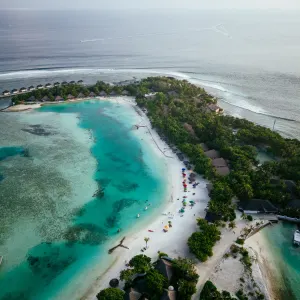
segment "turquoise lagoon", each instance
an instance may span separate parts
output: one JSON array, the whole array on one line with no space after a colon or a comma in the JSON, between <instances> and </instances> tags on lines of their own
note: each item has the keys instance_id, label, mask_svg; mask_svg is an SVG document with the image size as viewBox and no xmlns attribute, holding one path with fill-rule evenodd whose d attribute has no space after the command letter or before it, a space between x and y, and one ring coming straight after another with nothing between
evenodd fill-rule
<instances>
[{"instance_id":1,"label":"turquoise lagoon","mask_svg":"<svg viewBox=\"0 0 300 300\"><path fill-rule=\"evenodd\" d=\"M132 129L132 125L140 122L140 118L131 105L105 101L92 101L46 106L36 111L28 113L4 114L0 121L2 128L6 127L0 140L1 153L0 168L0 199L1 207L0 252L5 258L0 270L0 299L26 300L45 299L80 299L94 281L112 263L112 258L107 253L107 249L124 236L130 228L138 230L143 222L149 221L161 206L167 194L166 168L162 158L156 156L155 151L144 142L137 132ZM151 205L147 212L142 211L149 202ZM141 219L136 218L137 213L141 213ZM121 234L116 232L121 228Z\"/></svg>"},{"instance_id":2,"label":"turquoise lagoon","mask_svg":"<svg viewBox=\"0 0 300 300\"><path fill-rule=\"evenodd\" d=\"M276 286L281 299L297 300L300 299L300 248L293 246L293 233L298 228L294 224L286 222L281 222L276 225L267 227L262 231L263 235L267 242L268 248L275 262L274 267L277 271L277 277L278 282Z\"/></svg>"}]
</instances>

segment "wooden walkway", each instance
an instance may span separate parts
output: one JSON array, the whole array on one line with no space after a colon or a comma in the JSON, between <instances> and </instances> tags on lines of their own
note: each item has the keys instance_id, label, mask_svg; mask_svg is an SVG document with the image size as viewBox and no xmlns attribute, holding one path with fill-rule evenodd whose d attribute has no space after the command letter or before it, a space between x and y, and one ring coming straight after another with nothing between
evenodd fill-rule
<instances>
[{"instance_id":1,"label":"wooden walkway","mask_svg":"<svg viewBox=\"0 0 300 300\"><path fill-rule=\"evenodd\" d=\"M123 238L118 245L108 250L109 255L110 254L114 252L113 251L119 247L122 247L126 249L130 249L128 247L123 245L123 243L125 239L125 237L123 237Z\"/></svg>"}]
</instances>

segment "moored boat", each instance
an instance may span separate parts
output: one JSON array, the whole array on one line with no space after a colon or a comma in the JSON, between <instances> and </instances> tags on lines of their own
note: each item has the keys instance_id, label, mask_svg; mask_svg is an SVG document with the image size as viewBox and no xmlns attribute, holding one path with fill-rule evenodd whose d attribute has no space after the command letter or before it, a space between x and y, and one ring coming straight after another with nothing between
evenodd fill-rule
<instances>
[{"instance_id":1,"label":"moored boat","mask_svg":"<svg viewBox=\"0 0 300 300\"><path fill-rule=\"evenodd\" d=\"M294 245L299 246L300 246L300 230L296 230L294 233L293 241Z\"/></svg>"}]
</instances>

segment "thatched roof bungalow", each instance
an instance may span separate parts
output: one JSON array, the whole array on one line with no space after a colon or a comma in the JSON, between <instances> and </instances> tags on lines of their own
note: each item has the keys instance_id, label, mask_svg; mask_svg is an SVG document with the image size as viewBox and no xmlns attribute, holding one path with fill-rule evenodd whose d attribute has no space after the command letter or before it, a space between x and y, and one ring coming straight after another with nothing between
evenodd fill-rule
<instances>
[{"instance_id":1,"label":"thatched roof bungalow","mask_svg":"<svg viewBox=\"0 0 300 300\"><path fill-rule=\"evenodd\" d=\"M207 151L204 153L206 157L207 156L209 158L213 159L220 158L220 153L216 150L212 149L212 150Z\"/></svg>"},{"instance_id":2,"label":"thatched roof bungalow","mask_svg":"<svg viewBox=\"0 0 300 300\"><path fill-rule=\"evenodd\" d=\"M169 261L163 258L161 258L156 262L155 269L161 273L161 274L167 278L169 282L170 282L172 278L174 273L172 263Z\"/></svg>"},{"instance_id":3,"label":"thatched roof bungalow","mask_svg":"<svg viewBox=\"0 0 300 300\"><path fill-rule=\"evenodd\" d=\"M45 88L51 88L52 86L52 84L51 83L47 83L46 85L45 83Z\"/></svg>"},{"instance_id":4,"label":"thatched roof bungalow","mask_svg":"<svg viewBox=\"0 0 300 300\"><path fill-rule=\"evenodd\" d=\"M228 166L226 161L224 160L226 159L221 158L217 158L212 160L212 164L215 168L226 167Z\"/></svg>"},{"instance_id":5,"label":"thatched roof bungalow","mask_svg":"<svg viewBox=\"0 0 300 300\"><path fill-rule=\"evenodd\" d=\"M85 95L83 93L79 93L77 96L77 98L82 99L80 98L85 98Z\"/></svg>"},{"instance_id":6,"label":"thatched roof bungalow","mask_svg":"<svg viewBox=\"0 0 300 300\"><path fill-rule=\"evenodd\" d=\"M42 102L50 101L49 97L46 95L41 99L41 103Z\"/></svg>"},{"instance_id":7,"label":"thatched roof bungalow","mask_svg":"<svg viewBox=\"0 0 300 300\"><path fill-rule=\"evenodd\" d=\"M60 85L60 83L59 82L55 82L54 85L55 87Z\"/></svg>"},{"instance_id":8,"label":"thatched roof bungalow","mask_svg":"<svg viewBox=\"0 0 300 300\"><path fill-rule=\"evenodd\" d=\"M79 84L83 84L83 80L78 80L77 83Z\"/></svg>"},{"instance_id":9,"label":"thatched roof bungalow","mask_svg":"<svg viewBox=\"0 0 300 300\"><path fill-rule=\"evenodd\" d=\"M43 85L39 84L39 86L38 84L36 88L39 89L43 89L45 87Z\"/></svg>"},{"instance_id":10,"label":"thatched roof bungalow","mask_svg":"<svg viewBox=\"0 0 300 300\"><path fill-rule=\"evenodd\" d=\"M195 136L195 132L193 128L190 124L186 123L184 123L183 127L184 127L186 131L188 131L191 135Z\"/></svg>"},{"instance_id":11,"label":"thatched roof bungalow","mask_svg":"<svg viewBox=\"0 0 300 300\"><path fill-rule=\"evenodd\" d=\"M74 99L74 96L71 94L70 93L67 97L68 100L70 100Z\"/></svg>"},{"instance_id":12,"label":"thatched roof bungalow","mask_svg":"<svg viewBox=\"0 0 300 300\"><path fill-rule=\"evenodd\" d=\"M222 167L219 167L215 168L217 174L221 176L226 176L230 174L230 169L226 166Z\"/></svg>"},{"instance_id":13,"label":"thatched roof bungalow","mask_svg":"<svg viewBox=\"0 0 300 300\"><path fill-rule=\"evenodd\" d=\"M31 91L35 90L35 87L33 86L29 86L28 90Z\"/></svg>"},{"instance_id":14,"label":"thatched roof bungalow","mask_svg":"<svg viewBox=\"0 0 300 300\"><path fill-rule=\"evenodd\" d=\"M116 96L118 94L113 90L110 94L110 96Z\"/></svg>"},{"instance_id":15,"label":"thatched roof bungalow","mask_svg":"<svg viewBox=\"0 0 300 300\"><path fill-rule=\"evenodd\" d=\"M68 82L64 81L60 84L64 85L68 85Z\"/></svg>"},{"instance_id":16,"label":"thatched roof bungalow","mask_svg":"<svg viewBox=\"0 0 300 300\"><path fill-rule=\"evenodd\" d=\"M63 101L64 99L60 96L59 95L55 97L55 101Z\"/></svg>"},{"instance_id":17,"label":"thatched roof bungalow","mask_svg":"<svg viewBox=\"0 0 300 300\"><path fill-rule=\"evenodd\" d=\"M208 108L211 112L219 113L223 111L223 109L222 109L218 106L215 104L210 104L209 103Z\"/></svg>"},{"instance_id":18,"label":"thatched roof bungalow","mask_svg":"<svg viewBox=\"0 0 300 300\"><path fill-rule=\"evenodd\" d=\"M77 82L73 81L70 81L69 84L75 84Z\"/></svg>"},{"instance_id":19,"label":"thatched roof bungalow","mask_svg":"<svg viewBox=\"0 0 300 300\"><path fill-rule=\"evenodd\" d=\"M10 91L6 90L2 92L2 95L10 95Z\"/></svg>"},{"instance_id":20,"label":"thatched roof bungalow","mask_svg":"<svg viewBox=\"0 0 300 300\"><path fill-rule=\"evenodd\" d=\"M105 91L101 91L99 94L99 96L103 97L107 96L107 93Z\"/></svg>"},{"instance_id":21,"label":"thatched roof bungalow","mask_svg":"<svg viewBox=\"0 0 300 300\"><path fill-rule=\"evenodd\" d=\"M130 95L129 91L125 90L123 90L122 93L123 96L127 96Z\"/></svg>"},{"instance_id":22,"label":"thatched roof bungalow","mask_svg":"<svg viewBox=\"0 0 300 300\"><path fill-rule=\"evenodd\" d=\"M96 94L93 92L92 91L89 95L89 97L96 97Z\"/></svg>"},{"instance_id":23,"label":"thatched roof bungalow","mask_svg":"<svg viewBox=\"0 0 300 300\"><path fill-rule=\"evenodd\" d=\"M30 102L35 102L36 100L35 96L32 96L28 98L27 101Z\"/></svg>"},{"instance_id":24,"label":"thatched roof bungalow","mask_svg":"<svg viewBox=\"0 0 300 300\"><path fill-rule=\"evenodd\" d=\"M204 143L200 143L200 146L204 152L205 152L209 151L209 147Z\"/></svg>"},{"instance_id":25,"label":"thatched roof bungalow","mask_svg":"<svg viewBox=\"0 0 300 300\"><path fill-rule=\"evenodd\" d=\"M17 94L19 91L16 89L14 89L10 92L13 94Z\"/></svg>"}]
</instances>

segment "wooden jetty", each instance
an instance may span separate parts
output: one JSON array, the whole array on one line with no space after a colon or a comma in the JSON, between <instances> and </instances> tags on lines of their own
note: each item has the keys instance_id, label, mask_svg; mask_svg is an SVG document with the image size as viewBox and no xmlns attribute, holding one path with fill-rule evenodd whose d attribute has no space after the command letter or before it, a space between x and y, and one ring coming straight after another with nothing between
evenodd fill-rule
<instances>
[{"instance_id":1,"label":"wooden jetty","mask_svg":"<svg viewBox=\"0 0 300 300\"><path fill-rule=\"evenodd\" d=\"M128 247L123 245L123 243L125 239L125 237L123 237L123 238L118 245L108 250L109 255L110 254L114 252L113 251L119 247L122 247L126 249L130 249Z\"/></svg>"}]
</instances>

